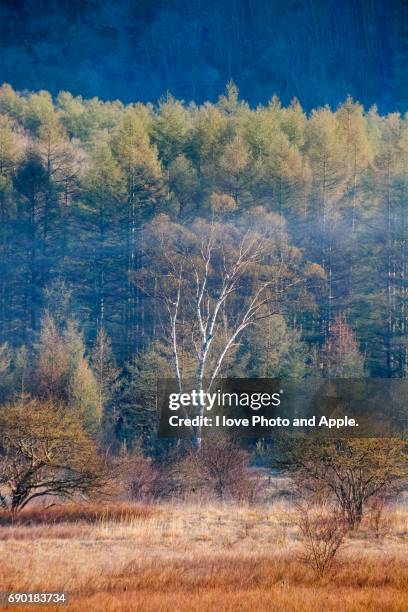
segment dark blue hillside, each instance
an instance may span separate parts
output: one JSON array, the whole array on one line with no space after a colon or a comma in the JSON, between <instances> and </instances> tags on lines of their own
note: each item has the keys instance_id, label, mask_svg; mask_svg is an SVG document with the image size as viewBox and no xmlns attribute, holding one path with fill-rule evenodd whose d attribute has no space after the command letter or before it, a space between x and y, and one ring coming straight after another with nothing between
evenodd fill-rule
<instances>
[{"instance_id":1,"label":"dark blue hillside","mask_svg":"<svg viewBox=\"0 0 408 612\"><path fill-rule=\"evenodd\" d=\"M19 90L44 88L56 94L61 88L85 97L119 98L126 102L135 100L154 101L168 90L178 98L199 102L216 98L230 78L237 83L244 98L252 104L264 103L275 93L286 103L296 95L305 109L310 109L327 103L335 106L349 94L368 106L377 104L381 112L408 110L408 82L405 76L408 53L408 2L402 0L64 0L1 0L0 5L0 82L7 81Z\"/></svg>"}]
</instances>

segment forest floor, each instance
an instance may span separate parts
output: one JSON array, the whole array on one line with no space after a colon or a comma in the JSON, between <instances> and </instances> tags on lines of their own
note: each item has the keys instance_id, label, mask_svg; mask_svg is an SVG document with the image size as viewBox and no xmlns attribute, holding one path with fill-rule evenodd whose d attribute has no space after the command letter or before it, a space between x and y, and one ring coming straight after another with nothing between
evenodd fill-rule
<instances>
[{"instance_id":1,"label":"forest floor","mask_svg":"<svg viewBox=\"0 0 408 612\"><path fill-rule=\"evenodd\" d=\"M44 519L44 513L34 511L25 518L25 524L9 525L0 522L0 590L5 591L65 591L69 596L69 606L43 609L68 609L75 611L118 611L137 610L149 612L266 611L322 612L339 611L407 611L408 604L408 507L401 505L393 510L388 533L377 540L366 523L357 532L347 539L332 571L318 579L311 569L301 563L298 556L301 545L294 518L294 509L285 501L262 506L245 506L209 503L170 504L154 506L121 506L112 511L95 514L77 508L51 509L52 520ZM42 609L38 606L10 606L10 609Z\"/></svg>"}]
</instances>

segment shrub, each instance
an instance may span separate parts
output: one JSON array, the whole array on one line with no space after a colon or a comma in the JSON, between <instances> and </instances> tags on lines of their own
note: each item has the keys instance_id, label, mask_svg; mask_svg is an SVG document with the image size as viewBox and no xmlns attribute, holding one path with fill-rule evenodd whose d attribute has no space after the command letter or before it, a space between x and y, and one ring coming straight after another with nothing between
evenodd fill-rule
<instances>
[{"instance_id":1,"label":"shrub","mask_svg":"<svg viewBox=\"0 0 408 612\"><path fill-rule=\"evenodd\" d=\"M391 517L390 517L388 501L384 496L378 496L371 499L368 505L367 520L368 518L368 526L371 532L377 540L381 540L390 533L391 529Z\"/></svg>"},{"instance_id":2,"label":"shrub","mask_svg":"<svg viewBox=\"0 0 408 612\"><path fill-rule=\"evenodd\" d=\"M248 467L249 460L248 453L230 440L221 438L203 440L199 448L192 449L188 454L176 467L176 473L180 489L191 491L206 490L215 495L220 499L233 498L242 501L253 501L257 493L258 481L251 473Z\"/></svg>"},{"instance_id":3,"label":"shrub","mask_svg":"<svg viewBox=\"0 0 408 612\"><path fill-rule=\"evenodd\" d=\"M296 522L302 536L302 541L303 551L299 556L299 560L310 567L320 576L322 576L331 569L336 556L342 544L347 530L346 525L341 514L335 507L326 504L312 505L308 505L298 506L298 513Z\"/></svg>"},{"instance_id":4,"label":"shrub","mask_svg":"<svg viewBox=\"0 0 408 612\"><path fill-rule=\"evenodd\" d=\"M129 499L134 500L147 502L168 496L171 492L173 488L173 482L169 471L162 466L155 464L152 459L145 456L140 452L123 456L116 460L115 465L116 479L121 482L126 495Z\"/></svg>"},{"instance_id":5,"label":"shrub","mask_svg":"<svg viewBox=\"0 0 408 612\"><path fill-rule=\"evenodd\" d=\"M357 439L315 440L287 440L283 442L282 463L291 474L303 494L306 490L322 498L330 497L337 503L343 514L350 529L356 528L362 520L364 509L371 498L382 496L391 497L397 494L406 481L408 470L405 441L398 439Z\"/></svg>"},{"instance_id":6,"label":"shrub","mask_svg":"<svg viewBox=\"0 0 408 612\"><path fill-rule=\"evenodd\" d=\"M43 497L62 499L68 499L80 496L88 498L105 493L109 478L98 455L96 444L84 430L78 418L67 409L48 402L33 401L4 407L0 411L0 505L15 514L19 512L35 499Z\"/></svg>"}]
</instances>

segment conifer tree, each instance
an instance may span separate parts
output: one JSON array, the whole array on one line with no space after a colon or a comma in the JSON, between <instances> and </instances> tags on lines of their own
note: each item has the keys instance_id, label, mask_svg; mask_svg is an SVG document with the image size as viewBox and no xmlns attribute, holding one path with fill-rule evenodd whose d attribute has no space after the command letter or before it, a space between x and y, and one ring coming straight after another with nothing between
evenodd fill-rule
<instances>
[{"instance_id":1,"label":"conifer tree","mask_svg":"<svg viewBox=\"0 0 408 612\"><path fill-rule=\"evenodd\" d=\"M338 315L334 320L331 326L328 338L322 350L322 356L324 372L328 377L351 378L358 378L364 376L364 357L360 352L358 343L354 333L348 325L343 315Z\"/></svg>"}]
</instances>

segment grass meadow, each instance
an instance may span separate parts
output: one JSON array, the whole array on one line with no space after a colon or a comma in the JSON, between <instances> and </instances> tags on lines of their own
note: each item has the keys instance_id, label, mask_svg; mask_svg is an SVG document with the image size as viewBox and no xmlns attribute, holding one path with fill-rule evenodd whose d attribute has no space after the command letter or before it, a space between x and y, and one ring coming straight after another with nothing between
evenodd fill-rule
<instances>
[{"instance_id":1,"label":"grass meadow","mask_svg":"<svg viewBox=\"0 0 408 612\"><path fill-rule=\"evenodd\" d=\"M369 610L406 612L408 605L408 507L401 504L388 511L386 527L380 535L374 533L368 519L364 520L358 531L347 537L332 569L321 578L300 560L302 541L296 525L295 511L288 501L279 501L267 505L251 506L215 503L204 500L148 505L123 503L106 506L57 506L48 510L36 509L25 512L14 523L4 515L0 515L0 582L2 590L27 591L66 591L69 595L69 604L63 608L75 611L118 611L137 610L151 612L263 610L315 612L346 611L361 612ZM37 606L10 606L10 609L41 609ZM62 608L47 606L47 610Z\"/></svg>"}]
</instances>

